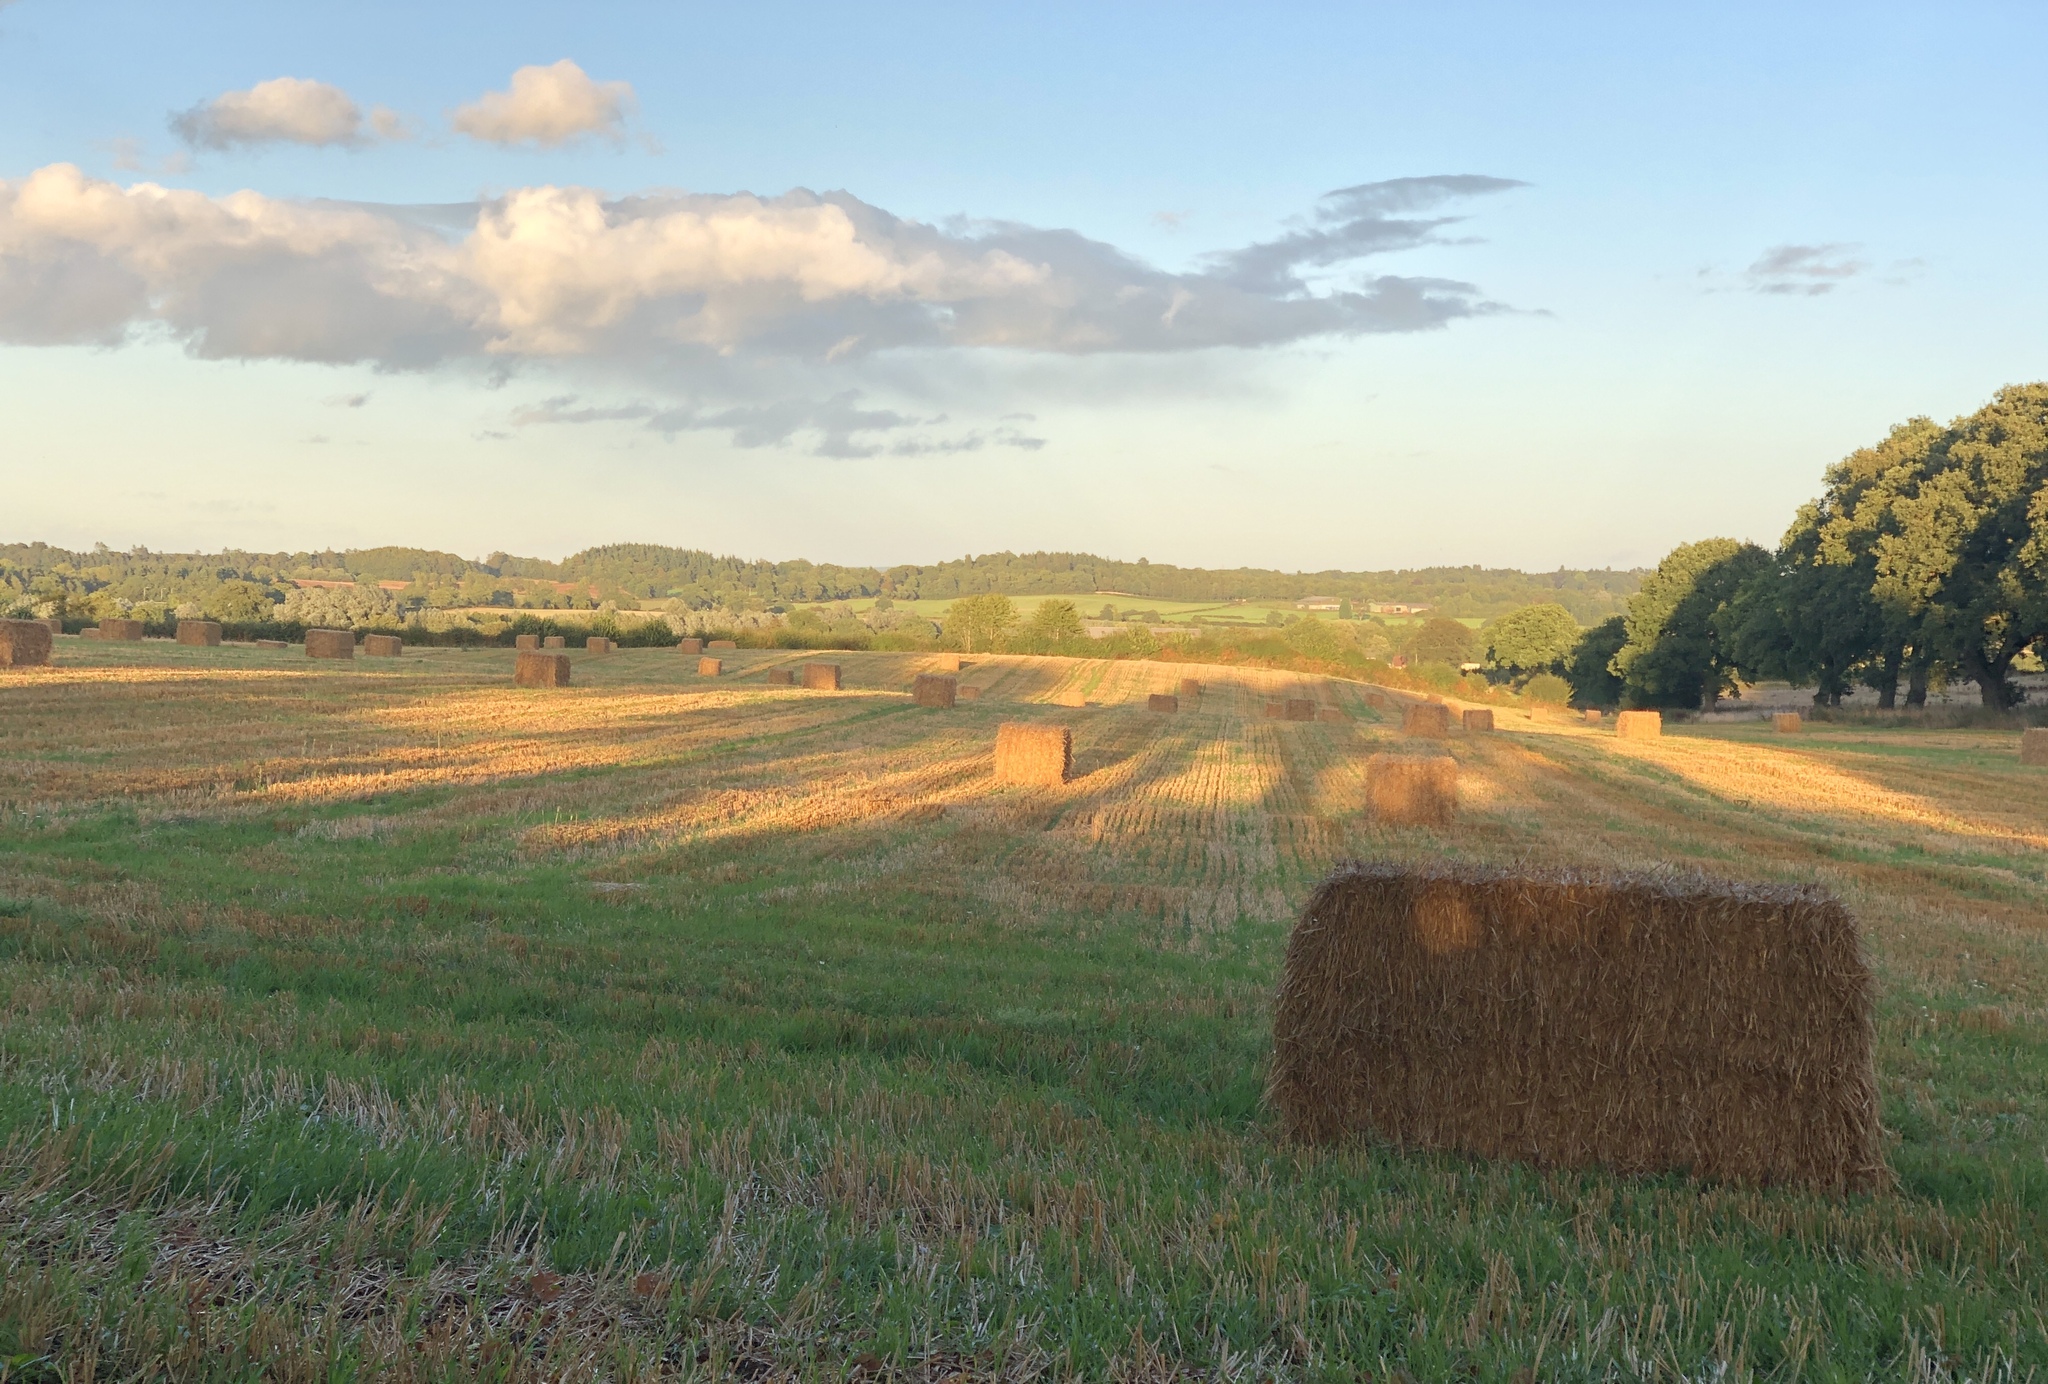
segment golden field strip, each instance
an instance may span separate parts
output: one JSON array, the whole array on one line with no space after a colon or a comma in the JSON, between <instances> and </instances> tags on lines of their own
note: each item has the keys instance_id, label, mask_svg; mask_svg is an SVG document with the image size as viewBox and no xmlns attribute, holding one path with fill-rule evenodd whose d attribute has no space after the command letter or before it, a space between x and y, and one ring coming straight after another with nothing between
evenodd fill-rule
<instances>
[{"instance_id":1,"label":"golden field strip","mask_svg":"<svg viewBox=\"0 0 2048 1384\"><path fill-rule=\"evenodd\" d=\"M1222 666L971 656L959 679L981 696L944 711L909 704L924 655L729 651L715 680L673 650L578 653L569 689L512 689L510 651L429 650L336 666L287 652L59 640L57 666L0 674L0 1358L108 1373L484 1376L1339 1378L2041 1378L2048 1355L2048 772L2018 765L2015 733L1861 725L1669 727L1661 740L1629 741L1561 714L1497 711L1499 729L1440 741L1462 775L1455 827L1382 828L1362 812L1366 756L1412 745L1353 683ZM1312 884L1340 859L1450 855L1470 861L1701 869L1741 879L1820 882L1850 904L1881 982L1878 1067L1895 1189L1853 1200L1280 1143L1258 1101L1284 933ZM995 727L1008 718L1071 726L1076 777L1059 790L999 787L990 776ZM767 686L763 672L816 660L843 666L842 692ZM1344 719L1286 723L1261 714L1276 697L1310 698ZM1192 676L1205 690L1169 715L1144 705Z\"/></svg>"}]
</instances>

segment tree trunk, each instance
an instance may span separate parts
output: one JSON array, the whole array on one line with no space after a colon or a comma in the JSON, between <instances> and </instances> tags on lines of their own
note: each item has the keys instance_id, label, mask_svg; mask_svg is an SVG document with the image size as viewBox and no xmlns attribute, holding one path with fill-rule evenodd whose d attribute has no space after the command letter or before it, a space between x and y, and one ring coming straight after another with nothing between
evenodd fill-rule
<instances>
[{"instance_id":1,"label":"tree trunk","mask_svg":"<svg viewBox=\"0 0 2048 1384\"><path fill-rule=\"evenodd\" d=\"M1917 662L1911 667L1906 703L1907 709L1918 710L1924 709L1927 700L1930 678L1930 668L1924 663Z\"/></svg>"},{"instance_id":2,"label":"tree trunk","mask_svg":"<svg viewBox=\"0 0 2048 1384\"><path fill-rule=\"evenodd\" d=\"M1979 686L1981 703L1987 709L2003 711L2009 709L2017 700L2007 678L2013 655L2007 655L1994 661L1973 650L1964 657L1965 673Z\"/></svg>"},{"instance_id":3,"label":"tree trunk","mask_svg":"<svg viewBox=\"0 0 2048 1384\"><path fill-rule=\"evenodd\" d=\"M1874 685L1879 694L1879 708L1883 710L1894 710L1896 705L1900 669L1903 658L1903 648L1895 645L1887 650L1877 679Z\"/></svg>"}]
</instances>

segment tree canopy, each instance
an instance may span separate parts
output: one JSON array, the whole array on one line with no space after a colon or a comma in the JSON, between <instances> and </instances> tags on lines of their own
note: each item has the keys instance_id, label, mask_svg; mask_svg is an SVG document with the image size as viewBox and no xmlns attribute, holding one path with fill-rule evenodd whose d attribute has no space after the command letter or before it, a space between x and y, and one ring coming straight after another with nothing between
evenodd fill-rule
<instances>
[{"instance_id":1,"label":"tree canopy","mask_svg":"<svg viewBox=\"0 0 2048 1384\"><path fill-rule=\"evenodd\" d=\"M1577 621L1564 606L1553 602L1522 607L1492 621L1481 629L1485 661L1492 667L1520 676L1559 668L1580 640L1581 630Z\"/></svg>"}]
</instances>

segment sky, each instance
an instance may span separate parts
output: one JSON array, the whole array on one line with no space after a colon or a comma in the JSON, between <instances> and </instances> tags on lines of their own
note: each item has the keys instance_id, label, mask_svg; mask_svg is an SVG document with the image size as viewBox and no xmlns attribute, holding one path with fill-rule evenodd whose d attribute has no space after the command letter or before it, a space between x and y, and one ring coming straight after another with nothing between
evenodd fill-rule
<instances>
[{"instance_id":1,"label":"sky","mask_svg":"<svg viewBox=\"0 0 2048 1384\"><path fill-rule=\"evenodd\" d=\"M1773 544L1832 462L1910 417L1969 413L2002 385L2048 377L2048 84L2038 80L2048 6L2014 5L1030 5L247 3L0 0L0 541L269 550L395 544L556 557L602 542L656 542L740 555L882 565L1041 548L1192 565L1362 570L1452 564L1546 568L1650 565L1678 542L1723 535Z\"/></svg>"}]
</instances>

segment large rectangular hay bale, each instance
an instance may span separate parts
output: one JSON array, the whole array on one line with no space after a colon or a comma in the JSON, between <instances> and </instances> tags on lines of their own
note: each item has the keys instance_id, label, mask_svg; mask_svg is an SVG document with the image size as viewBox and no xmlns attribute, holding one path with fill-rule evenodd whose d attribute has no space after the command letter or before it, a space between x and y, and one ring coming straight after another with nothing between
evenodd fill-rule
<instances>
[{"instance_id":1,"label":"large rectangular hay bale","mask_svg":"<svg viewBox=\"0 0 2048 1384\"><path fill-rule=\"evenodd\" d=\"M738 646L734 640L726 639L716 639L708 642L704 647L711 650L736 650Z\"/></svg>"},{"instance_id":2,"label":"large rectangular hay bale","mask_svg":"<svg viewBox=\"0 0 2048 1384\"><path fill-rule=\"evenodd\" d=\"M1661 712L1636 710L1620 712L1616 719L1615 734L1617 738L1656 738L1661 736Z\"/></svg>"},{"instance_id":3,"label":"large rectangular hay bale","mask_svg":"<svg viewBox=\"0 0 2048 1384\"><path fill-rule=\"evenodd\" d=\"M915 705L940 708L952 708L957 702L958 682L956 677L937 674L918 674L913 680L912 695Z\"/></svg>"},{"instance_id":4,"label":"large rectangular hay bale","mask_svg":"<svg viewBox=\"0 0 2048 1384\"><path fill-rule=\"evenodd\" d=\"M571 679L571 662L565 652L522 650L517 653L514 674L514 685L521 687L550 688L569 686Z\"/></svg>"},{"instance_id":5,"label":"large rectangular hay bale","mask_svg":"<svg viewBox=\"0 0 2048 1384\"><path fill-rule=\"evenodd\" d=\"M528 633L515 635L514 650L527 651L537 651L540 647L540 635Z\"/></svg>"},{"instance_id":6,"label":"large rectangular hay bale","mask_svg":"<svg viewBox=\"0 0 2048 1384\"><path fill-rule=\"evenodd\" d=\"M1405 755L1381 753L1370 756L1366 765L1366 806L1373 819L1389 824L1450 826L1456 814L1458 766L1455 760L1446 755Z\"/></svg>"},{"instance_id":7,"label":"large rectangular hay bale","mask_svg":"<svg viewBox=\"0 0 2048 1384\"><path fill-rule=\"evenodd\" d=\"M566 636L558 635L548 635L543 637L541 644L542 650L561 650L566 649Z\"/></svg>"},{"instance_id":8,"label":"large rectangular hay bale","mask_svg":"<svg viewBox=\"0 0 2048 1384\"><path fill-rule=\"evenodd\" d=\"M1803 731L1803 718L1799 712L1780 712L1773 715L1772 720L1774 733L1795 734Z\"/></svg>"},{"instance_id":9,"label":"large rectangular hay bale","mask_svg":"<svg viewBox=\"0 0 2048 1384\"><path fill-rule=\"evenodd\" d=\"M2025 730L2022 734L2020 745L2020 761L2022 765L2037 766L2048 766L2048 728L2038 727Z\"/></svg>"},{"instance_id":10,"label":"large rectangular hay bale","mask_svg":"<svg viewBox=\"0 0 2048 1384\"><path fill-rule=\"evenodd\" d=\"M1404 708L1402 729L1405 734L1424 737L1442 737L1447 735L1449 730L1449 709L1445 704L1434 702L1411 703Z\"/></svg>"},{"instance_id":11,"label":"large rectangular hay bale","mask_svg":"<svg viewBox=\"0 0 2048 1384\"><path fill-rule=\"evenodd\" d=\"M1374 709L1385 709L1388 705L1388 698L1381 692L1374 690L1366 690L1363 695L1367 706Z\"/></svg>"},{"instance_id":12,"label":"large rectangular hay bale","mask_svg":"<svg viewBox=\"0 0 2048 1384\"><path fill-rule=\"evenodd\" d=\"M352 632L344 630L311 629L306 631L304 644L307 657L317 659L354 659L356 650L355 638Z\"/></svg>"},{"instance_id":13,"label":"large rectangular hay bale","mask_svg":"<svg viewBox=\"0 0 2048 1384\"><path fill-rule=\"evenodd\" d=\"M7 620L0 620L0 667L47 666L51 660L53 640L49 626L41 620Z\"/></svg>"},{"instance_id":14,"label":"large rectangular hay bale","mask_svg":"<svg viewBox=\"0 0 2048 1384\"><path fill-rule=\"evenodd\" d=\"M680 640L677 646L678 652L687 655L700 655L703 650L703 640L699 637L687 637Z\"/></svg>"},{"instance_id":15,"label":"large rectangular hay bale","mask_svg":"<svg viewBox=\"0 0 2048 1384\"><path fill-rule=\"evenodd\" d=\"M933 670L944 673L958 673L961 669L961 655L956 652L942 652L932 656Z\"/></svg>"},{"instance_id":16,"label":"large rectangular hay bale","mask_svg":"<svg viewBox=\"0 0 2048 1384\"><path fill-rule=\"evenodd\" d=\"M1412 868L1391 863L1342 867L1317 886L1289 942L1276 1012L1269 1099L1289 1136L1316 1141L1363 1135L1392 1144L1559 1166L1603 1166L1626 1174L1681 1170L1716 1181L1798 1184L1836 1191L1885 1183L1873 1063L1872 984L1853 917L1818 888L1750 886L1700 878L1496 871L1454 866Z\"/></svg>"},{"instance_id":17,"label":"large rectangular hay bale","mask_svg":"<svg viewBox=\"0 0 2048 1384\"><path fill-rule=\"evenodd\" d=\"M719 677L722 672L722 659L707 657L699 657L697 672L700 677Z\"/></svg>"},{"instance_id":18,"label":"large rectangular hay bale","mask_svg":"<svg viewBox=\"0 0 2048 1384\"><path fill-rule=\"evenodd\" d=\"M1468 708L1462 711L1462 725L1467 732L1490 732L1495 729L1494 712L1489 708Z\"/></svg>"},{"instance_id":19,"label":"large rectangular hay bale","mask_svg":"<svg viewBox=\"0 0 2048 1384\"><path fill-rule=\"evenodd\" d=\"M1281 719L1285 713L1285 707L1281 701L1269 700L1263 703L1262 714L1263 719Z\"/></svg>"},{"instance_id":20,"label":"large rectangular hay bale","mask_svg":"<svg viewBox=\"0 0 2048 1384\"><path fill-rule=\"evenodd\" d=\"M1184 678L1179 681L1178 694L1182 699L1189 700L1199 699L1203 690L1201 682L1193 678Z\"/></svg>"},{"instance_id":21,"label":"large rectangular hay bale","mask_svg":"<svg viewBox=\"0 0 2048 1384\"><path fill-rule=\"evenodd\" d=\"M219 646L222 641L222 626L217 622L194 619L179 619L175 631L175 641L181 645L202 646Z\"/></svg>"},{"instance_id":22,"label":"large rectangular hay bale","mask_svg":"<svg viewBox=\"0 0 2048 1384\"><path fill-rule=\"evenodd\" d=\"M608 638L596 636L587 636L586 641L586 652L594 654L607 654L615 650L616 644Z\"/></svg>"},{"instance_id":23,"label":"large rectangular hay bale","mask_svg":"<svg viewBox=\"0 0 2048 1384\"><path fill-rule=\"evenodd\" d=\"M962 700L977 700L982 694L983 689L978 686L959 686L957 693L958 698Z\"/></svg>"},{"instance_id":24,"label":"large rectangular hay bale","mask_svg":"<svg viewBox=\"0 0 2048 1384\"><path fill-rule=\"evenodd\" d=\"M144 624L141 620L118 618L103 618L99 623L99 639L117 641L138 641L144 638Z\"/></svg>"},{"instance_id":25,"label":"large rectangular hay bale","mask_svg":"<svg viewBox=\"0 0 2048 1384\"><path fill-rule=\"evenodd\" d=\"M1177 713L1179 709L1179 697L1174 694L1153 693L1148 695L1147 708L1151 712Z\"/></svg>"},{"instance_id":26,"label":"large rectangular hay bale","mask_svg":"<svg viewBox=\"0 0 2048 1384\"><path fill-rule=\"evenodd\" d=\"M1289 698L1284 701L1284 718L1289 721L1301 722L1314 721L1316 712L1316 702L1311 699L1297 698Z\"/></svg>"},{"instance_id":27,"label":"large rectangular hay bale","mask_svg":"<svg viewBox=\"0 0 2048 1384\"><path fill-rule=\"evenodd\" d=\"M764 675L765 684L777 686L793 686L796 680L794 670L786 667L768 669Z\"/></svg>"},{"instance_id":28,"label":"large rectangular hay bale","mask_svg":"<svg viewBox=\"0 0 2048 1384\"><path fill-rule=\"evenodd\" d=\"M1347 722L1350 718L1347 713L1337 706L1322 706L1317 713L1318 721L1326 723L1339 724Z\"/></svg>"},{"instance_id":29,"label":"large rectangular hay bale","mask_svg":"<svg viewBox=\"0 0 2048 1384\"><path fill-rule=\"evenodd\" d=\"M1072 735L1068 727L1022 723L1004 723L999 726L995 754L995 778L999 782L1044 786L1064 784L1072 772Z\"/></svg>"},{"instance_id":30,"label":"large rectangular hay bale","mask_svg":"<svg viewBox=\"0 0 2048 1384\"><path fill-rule=\"evenodd\" d=\"M806 663L802 668L803 686L808 689L838 691L841 687L841 666L836 664Z\"/></svg>"},{"instance_id":31,"label":"large rectangular hay bale","mask_svg":"<svg viewBox=\"0 0 2048 1384\"><path fill-rule=\"evenodd\" d=\"M60 618L51 617L41 621L48 626L52 635L56 636L64 634L63 622Z\"/></svg>"},{"instance_id":32,"label":"large rectangular hay bale","mask_svg":"<svg viewBox=\"0 0 2048 1384\"><path fill-rule=\"evenodd\" d=\"M260 650L273 651L279 651L289 649L288 641L265 639L254 640L254 646Z\"/></svg>"},{"instance_id":33,"label":"large rectangular hay bale","mask_svg":"<svg viewBox=\"0 0 2048 1384\"><path fill-rule=\"evenodd\" d=\"M1603 719L1603 711L1599 708L1586 708L1583 714L1584 721L1589 724L1600 724Z\"/></svg>"},{"instance_id":34,"label":"large rectangular hay bale","mask_svg":"<svg viewBox=\"0 0 2048 1384\"><path fill-rule=\"evenodd\" d=\"M379 657L400 657L403 652L403 641L401 636L370 634L364 637L362 644L362 651L366 656Z\"/></svg>"}]
</instances>

